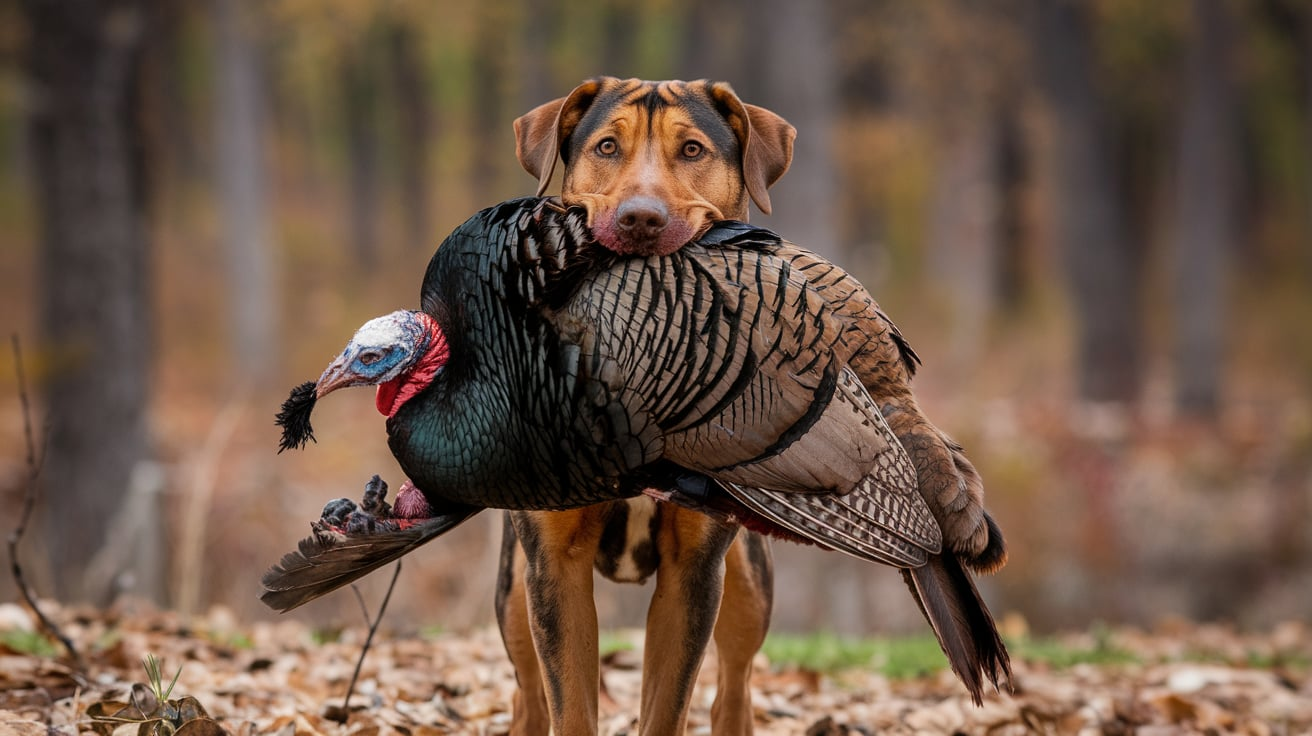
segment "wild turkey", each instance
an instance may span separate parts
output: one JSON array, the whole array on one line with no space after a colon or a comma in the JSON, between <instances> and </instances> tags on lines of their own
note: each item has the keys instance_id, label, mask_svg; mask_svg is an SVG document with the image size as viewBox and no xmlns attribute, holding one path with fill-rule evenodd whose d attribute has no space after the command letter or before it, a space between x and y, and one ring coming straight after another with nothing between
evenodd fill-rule
<instances>
[{"instance_id":1,"label":"wild turkey","mask_svg":"<svg viewBox=\"0 0 1312 736\"><path fill-rule=\"evenodd\" d=\"M280 414L284 448L305 444L313 400L344 386L377 385L377 408L387 416L389 447L412 482L398 496L401 514L373 496L372 508L353 513L351 504L330 505L311 537L265 576L265 603L286 611L354 579L453 527L482 508L561 510L644 493L699 509L753 529L900 568L955 670L978 701L984 677L996 685L1011 674L1006 650L964 564L992 571L1006 560L1001 533L983 510L980 479L959 449L922 416L908 388L917 357L864 289L841 269L767 231L736 222L718 223L698 241L669 256L625 259L595 244L579 210L564 210L552 199L510 201L475 215L445 240L429 263L421 291L422 311L400 311L367 322L316 383L298 386Z\"/></svg>"}]
</instances>

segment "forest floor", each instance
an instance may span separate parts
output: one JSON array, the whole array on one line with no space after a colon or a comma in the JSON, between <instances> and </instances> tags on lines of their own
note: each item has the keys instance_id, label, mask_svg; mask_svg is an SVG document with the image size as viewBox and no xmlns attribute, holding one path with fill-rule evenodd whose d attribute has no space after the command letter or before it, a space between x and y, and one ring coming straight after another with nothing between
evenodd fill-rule
<instances>
[{"instance_id":1,"label":"forest floor","mask_svg":"<svg viewBox=\"0 0 1312 736\"><path fill-rule=\"evenodd\" d=\"M43 636L22 633L26 611L6 603L0 611L0 736L119 732L194 735L226 732L234 734L506 734L515 679L495 630L403 636L380 631L366 657L349 711L340 709L367 631L320 632L294 621L241 625L221 609L196 619L149 610L56 610L54 617L81 653L85 669L79 673ZM1227 627L1172 623L1151 631L1112 629L1043 640L1013 637L1014 693L990 695L976 708L951 673L915 664L926 652L920 642L902 646L897 639L874 645L825 637L792 638L792 646L767 647L780 662L761 655L753 682L756 734L789 734L954 733L977 734L1187 733L1312 734L1312 628L1293 622L1259 633L1239 633ZM635 734L641 657L638 632L619 632L604 639L602 734ZM138 727L143 715L121 710L136 684L149 682L142 661L149 655L159 658L163 692L178 673L172 693L160 692L173 709L143 704L141 711L171 720L170 727ZM713 695L714 659L708 658L691 711L689 733L709 734L709 704ZM138 685L139 704L153 699Z\"/></svg>"}]
</instances>

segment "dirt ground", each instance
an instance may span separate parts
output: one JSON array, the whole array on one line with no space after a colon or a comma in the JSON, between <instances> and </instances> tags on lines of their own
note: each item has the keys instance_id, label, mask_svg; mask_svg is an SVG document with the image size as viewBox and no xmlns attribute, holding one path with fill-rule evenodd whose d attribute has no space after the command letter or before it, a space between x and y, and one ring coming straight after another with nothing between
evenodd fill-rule
<instances>
[{"instance_id":1,"label":"dirt ground","mask_svg":"<svg viewBox=\"0 0 1312 736\"><path fill-rule=\"evenodd\" d=\"M0 604L0 631L10 631L0 649L0 736L80 733L172 733L157 721L140 730L139 717L122 723L94 722L91 716L111 714L146 677L141 661L150 653L161 660L165 687L181 666L171 702L190 695L215 725L232 734L506 734L514 679L495 630L404 636L380 631L364 663L345 723L335 721L367 631L317 632L294 620L243 625L221 609L191 621L169 612L118 610L108 612L56 610L54 616L81 652L87 667L82 673L32 638L28 647L15 632L31 622L23 608ZM756 734L1048 734L1312 733L1312 629L1296 622L1258 633L1238 633L1226 627L1174 623L1149 632L1125 629L1101 632L1100 645L1131 655L1113 663L1063 665L1048 657L1016 656L1014 692L990 696L976 708L950 673L896 680L864 669L820 673L773 665L761 655L754 680ZM602 734L636 733L641 651L619 650L603 660ZM715 661L708 657L693 704L688 733L708 734ZM180 736L204 732L194 710L171 716ZM1089 634L1059 639L1074 652L1089 646Z\"/></svg>"}]
</instances>

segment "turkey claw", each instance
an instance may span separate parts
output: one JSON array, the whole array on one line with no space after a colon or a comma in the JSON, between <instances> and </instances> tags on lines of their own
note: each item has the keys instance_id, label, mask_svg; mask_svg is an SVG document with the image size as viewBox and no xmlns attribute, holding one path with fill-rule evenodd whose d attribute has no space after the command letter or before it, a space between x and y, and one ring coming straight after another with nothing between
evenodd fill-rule
<instances>
[{"instance_id":1,"label":"turkey claw","mask_svg":"<svg viewBox=\"0 0 1312 736\"><path fill-rule=\"evenodd\" d=\"M329 526L342 526L351 514L357 510L357 504L348 498L339 498L328 502L321 513L320 521Z\"/></svg>"},{"instance_id":2,"label":"turkey claw","mask_svg":"<svg viewBox=\"0 0 1312 736\"><path fill-rule=\"evenodd\" d=\"M394 506L386 501L388 484L375 474L367 483L361 501L357 503L347 498L340 498L330 501L324 506L320 519L312 523L312 529L319 535L329 537L353 537L402 530L414 524L434 517L434 511L421 491L407 480L397 494Z\"/></svg>"},{"instance_id":3,"label":"turkey claw","mask_svg":"<svg viewBox=\"0 0 1312 736\"><path fill-rule=\"evenodd\" d=\"M366 483L365 492L361 502L361 507L365 512L382 517L391 517L391 507L385 500L388 488L387 484L379 475L375 475Z\"/></svg>"}]
</instances>

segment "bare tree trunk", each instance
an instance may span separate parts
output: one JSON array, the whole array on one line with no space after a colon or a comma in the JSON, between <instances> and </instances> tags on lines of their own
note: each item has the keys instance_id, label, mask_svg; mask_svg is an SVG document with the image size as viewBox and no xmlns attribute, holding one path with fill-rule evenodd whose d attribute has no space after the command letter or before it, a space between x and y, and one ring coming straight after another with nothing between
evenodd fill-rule
<instances>
[{"instance_id":1,"label":"bare tree trunk","mask_svg":"<svg viewBox=\"0 0 1312 736\"><path fill-rule=\"evenodd\" d=\"M999 227L999 252L995 266L995 281L999 307L1005 312L1018 313L1032 295L1035 279L1033 244L1024 205L1025 191L1029 183L1031 163L1021 128L1020 116L1013 107L1001 113L999 189L1002 200Z\"/></svg>"},{"instance_id":2,"label":"bare tree trunk","mask_svg":"<svg viewBox=\"0 0 1312 736\"><path fill-rule=\"evenodd\" d=\"M557 89L557 81L551 72L550 54L551 42L556 35L561 14L557 12L556 3L545 0L524 0L518 14L521 24L517 34L515 67L518 83L516 116L524 113L536 106L567 93L579 80L571 80ZM510 124L503 124L499 128L503 141L513 142Z\"/></svg>"},{"instance_id":3,"label":"bare tree trunk","mask_svg":"<svg viewBox=\"0 0 1312 736\"><path fill-rule=\"evenodd\" d=\"M243 0L214 0L213 9L216 27L216 167L227 274L232 341L231 355L235 372L256 384L267 377L276 361L275 338L277 323L272 296L273 286L267 188L262 133L264 107L258 67L258 50L251 37L254 7Z\"/></svg>"},{"instance_id":4,"label":"bare tree trunk","mask_svg":"<svg viewBox=\"0 0 1312 736\"><path fill-rule=\"evenodd\" d=\"M203 179L202 151L197 138L196 112L188 93L185 65L186 48L184 34L187 24L190 5L183 0L158 0L149 7L151 32L146 36L144 83L148 93L146 102L149 137L160 140L152 163L161 164L159 174L179 183L190 184Z\"/></svg>"},{"instance_id":5,"label":"bare tree trunk","mask_svg":"<svg viewBox=\"0 0 1312 736\"><path fill-rule=\"evenodd\" d=\"M919 7L908 21L918 19L924 39L912 53L903 93L917 109L934 138L934 156L927 226L928 273L950 309L951 363L969 370L981 348L990 318L1001 301L1001 277L1003 270L1005 217L1015 192L1009 180L1008 138L1015 99L1013 79L1019 66L1016 49L1024 44L1018 33L1023 28L1015 20L1016 3L1006 0L947 0Z\"/></svg>"},{"instance_id":6,"label":"bare tree trunk","mask_svg":"<svg viewBox=\"0 0 1312 736\"><path fill-rule=\"evenodd\" d=\"M676 72L682 79L689 80L704 78L731 83L739 93L743 93L742 65L743 8L742 3L731 0L686 0L682 12L685 27L679 37L683 43L675 61Z\"/></svg>"},{"instance_id":7,"label":"bare tree trunk","mask_svg":"<svg viewBox=\"0 0 1312 736\"><path fill-rule=\"evenodd\" d=\"M639 37L639 30L641 26L641 15L639 6L631 0L611 0L602 12L603 18L602 42L600 56L600 73L624 78L635 75L635 47Z\"/></svg>"},{"instance_id":8,"label":"bare tree trunk","mask_svg":"<svg viewBox=\"0 0 1312 736\"><path fill-rule=\"evenodd\" d=\"M1237 173L1235 98L1229 75L1230 20L1225 5L1218 0L1194 0L1195 35L1187 69L1185 102L1180 119L1173 255L1174 354L1175 398L1177 410L1187 415L1214 419L1219 407L1224 340L1227 315L1226 277L1237 232L1235 184Z\"/></svg>"},{"instance_id":9,"label":"bare tree trunk","mask_svg":"<svg viewBox=\"0 0 1312 736\"><path fill-rule=\"evenodd\" d=\"M770 194L774 213L758 221L786 237L842 264L839 239L838 176L832 157L839 102L837 68L828 2L807 3L790 0L764 0L748 10L746 54L750 60L747 66L756 70L744 84L744 97L750 102L768 107L786 118L798 130L792 167Z\"/></svg>"},{"instance_id":10,"label":"bare tree trunk","mask_svg":"<svg viewBox=\"0 0 1312 736\"><path fill-rule=\"evenodd\" d=\"M509 116L503 114L503 107L506 72L503 56L492 50L504 48L508 37L507 26L501 14L504 9L498 0L485 0L477 11L476 28L478 53L474 53L472 75L472 126L471 135L474 151L470 175L470 182L476 207L484 207L502 198L505 161L513 159L513 140L507 132Z\"/></svg>"},{"instance_id":11,"label":"bare tree trunk","mask_svg":"<svg viewBox=\"0 0 1312 736\"><path fill-rule=\"evenodd\" d=\"M1303 29L1300 52L1305 88L1304 111L1304 136L1305 158L1308 171L1312 171L1312 11L1303 16ZM1304 266L1310 282L1312 279L1312 185L1308 185L1305 211L1307 219L1305 224L1306 230L1304 240Z\"/></svg>"},{"instance_id":12,"label":"bare tree trunk","mask_svg":"<svg viewBox=\"0 0 1312 736\"><path fill-rule=\"evenodd\" d=\"M1055 218L1054 227L1073 301L1077 333L1076 360L1078 395L1084 400L1131 403L1137 399L1141 380L1141 261L1137 245L1131 241L1117 187L1105 110L1093 84L1093 59L1087 6L1077 2L1037 0L1034 4L1036 65L1054 123L1053 149L1047 159Z\"/></svg>"},{"instance_id":13,"label":"bare tree trunk","mask_svg":"<svg viewBox=\"0 0 1312 736\"><path fill-rule=\"evenodd\" d=\"M346 143L348 155L349 217L350 246L356 263L367 270L375 268L378 262L379 185L380 187L377 112L378 98L375 91L378 82L373 72L371 40L367 34L354 40L354 47L345 52L341 68L341 109L345 124Z\"/></svg>"},{"instance_id":14,"label":"bare tree trunk","mask_svg":"<svg viewBox=\"0 0 1312 736\"><path fill-rule=\"evenodd\" d=\"M416 42L413 31L401 25L392 26L390 39L391 65L398 101L400 137L405 149L399 160L407 244L410 248L423 251L433 248L429 204L433 200L429 175L431 142L433 137L431 107L429 103L427 79L421 58L415 47Z\"/></svg>"},{"instance_id":15,"label":"bare tree trunk","mask_svg":"<svg viewBox=\"0 0 1312 736\"><path fill-rule=\"evenodd\" d=\"M999 256L1003 200L1000 186L1001 164L1001 125L997 115L989 108L964 111L953 124L948 125L939 140L930 205L928 244L931 271L951 295L953 364L966 366L977 356L988 320L996 305L996 264Z\"/></svg>"},{"instance_id":16,"label":"bare tree trunk","mask_svg":"<svg viewBox=\"0 0 1312 736\"><path fill-rule=\"evenodd\" d=\"M108 528L127 502L137 473L149 451L147 409L150 392L152 329L142 138L137 113L146 4L138 0L30 0L22 5L30 30L26 61L34 92L31 119L31 160L41 245L41 317L48 371L43 387L51 427L43 473L45 532L58 597L105 604L132 572L140 575L138 591L158 597L159 569L132 569L131 554L116 556L117 563L102 575L84 574L103 547L133 542L109 537ZM147 523L155 519L156 506L146 505ZM160 534L159 527L132 532Z\"/></svg>"}]
</instances>

